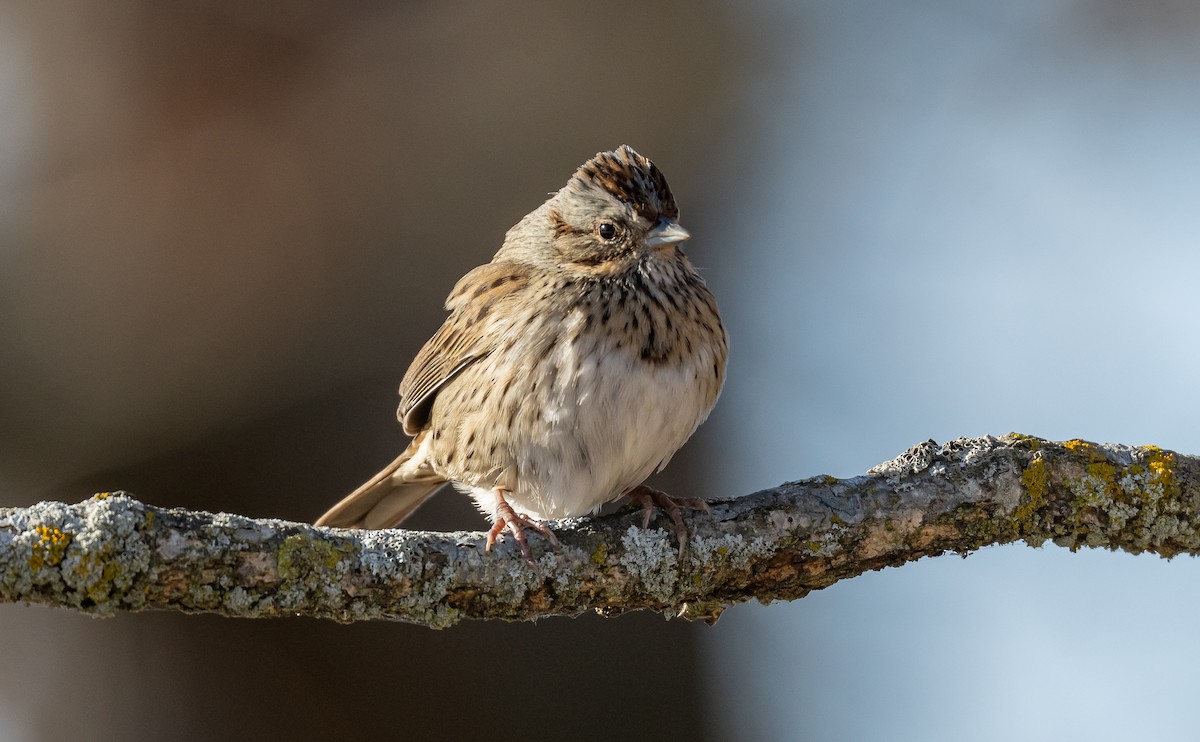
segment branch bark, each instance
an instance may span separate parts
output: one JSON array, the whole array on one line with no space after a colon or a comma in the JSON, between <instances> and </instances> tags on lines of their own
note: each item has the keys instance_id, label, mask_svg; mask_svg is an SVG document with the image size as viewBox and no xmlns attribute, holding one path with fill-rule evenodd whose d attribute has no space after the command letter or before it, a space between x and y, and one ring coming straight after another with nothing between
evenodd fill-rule
<instances>
[{"instance_id":1,"label":"branch bark","mask_svg":"<svg viewBox=\"0 0 1200 742\"><path fill-rule=\"evenodd\" d=\"M686 556L679 560L669 523L643 530L635 511L555 524L562 547L557 551L533 534L536 571L523 560L509 539L485 555L483 533L335 530L291 522L154 507L120 493L101 493L78 505L44 502L28 508L0 509L0 601L49 604L107 617L120 611L162 608L245 617L304 615L345 622L388 618L443 628L465 618L523 620L595 610L607 616L643 608L713 622L728 605L749 600L791 600L855 575L947 552L964 554L987 545L1019 541L1038 546L1048 540L1073 550L1085 546L1162 554L1200 553L1200 459L1150 447L1099 445L1078 440L1058 443L1014 435L922 443L860 477L814 477L712 505L712 517L698 513L687 518L692 534Z\"/></svg>"}]
</instances>

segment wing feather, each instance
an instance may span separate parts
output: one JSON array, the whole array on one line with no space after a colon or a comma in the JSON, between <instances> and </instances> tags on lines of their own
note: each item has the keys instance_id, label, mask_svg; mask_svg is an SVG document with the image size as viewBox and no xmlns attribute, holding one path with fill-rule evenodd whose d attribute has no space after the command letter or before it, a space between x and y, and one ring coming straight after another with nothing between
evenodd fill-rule
<instances>
[{"instance_id":1,"label":"wing feather","mask_svg":"<svg viewBox=\"0 0 1200 742\"><path fill-rule=\"evenodd\" d=\"M407 434L414 435L427 425L431 407L439 389L467 366L485 357L495 350L499 342L505 315L500 307L522 293L529 283L526 270L510 261L481 265L461 278L448 297L444 307L451 313L440 328L420 350L402 380L399 391L401 399L398 416Z\"/></svg>"}]
</instances>

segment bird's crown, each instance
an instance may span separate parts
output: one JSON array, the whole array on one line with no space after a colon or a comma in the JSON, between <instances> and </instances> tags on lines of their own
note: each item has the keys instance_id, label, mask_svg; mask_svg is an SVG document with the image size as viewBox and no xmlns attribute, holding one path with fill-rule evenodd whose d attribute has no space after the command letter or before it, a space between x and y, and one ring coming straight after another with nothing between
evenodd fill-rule
<instances>
[{"instance_id":1,"label":"bird's crown","mask_svg":"<svg viewBox=\"0 0 1200 742\"><path fill-rule=\"evenodd\" d=\"M652 223L661 217L677 219L679 214L677 206L664 175L651 161L627 145L623 145L612 151L601 152L578 168L567 187L579 190L601 189L623 202L629 204L638 215L646 218Z\"/></svg>"}]
</instances>

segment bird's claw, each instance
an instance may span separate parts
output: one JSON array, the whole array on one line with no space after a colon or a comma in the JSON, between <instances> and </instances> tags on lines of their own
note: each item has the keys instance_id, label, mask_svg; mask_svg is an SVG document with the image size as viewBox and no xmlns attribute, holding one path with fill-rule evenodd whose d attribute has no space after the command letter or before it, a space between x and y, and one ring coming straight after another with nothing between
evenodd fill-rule
<instances>
[{"instance_id":1,"label":"bird's claw","mask_svg":"<svg viewBox=\"0 0 1200 742\"><path fill-rule=\"evenodd\" d=\"M507 502L499 492L497 496L496 518L495 522L488 532L485 549L485 553L489 553L498 538L507 530L512 534L524 559L536 569L536 566L524 529L531 528L546 537L555 548L560 548L560 543L553 531L542 522L534 518L518 514Z\"/></svg>"},{"instance_id":2,"label":"bird's claw","mask_svg":"<svg viewBox=\"0 0 1200 742\"><path fill-rule=\"evenodd\" d=\"M688 532L680 510L680 505L703 510L711 516L711 511L705 501L697 498L678 498L642 484L625 494L643 508L643 530L648 527L656 506L668 515L674 526L679 546L679 558L685 556L688 537Z\"/></svg>"}]
</instances>

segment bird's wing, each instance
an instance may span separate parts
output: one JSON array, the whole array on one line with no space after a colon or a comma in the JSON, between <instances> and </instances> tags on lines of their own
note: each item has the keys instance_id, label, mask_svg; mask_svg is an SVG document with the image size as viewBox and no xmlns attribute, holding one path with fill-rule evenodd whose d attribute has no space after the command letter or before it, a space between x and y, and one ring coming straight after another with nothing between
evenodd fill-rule
<instances>
[{"instance_id":1,"label":"bird's wing","mask_svg":"<svg viewBox=\"0 0 1200 742\"><path fill-rule=\"evenodd\" d=\"M399 391L401 399L398 415L406 433L413 436L427 424L431 407L437 392L442 386L469 365L487 356L498 347L508 323L504 305L519 297L529 284L527 270L513 263L499 262L479 266L460 279L446 300L445 308L451 313L445 322L419 352L402 380Z\"/></svg>"}]
</instances>

